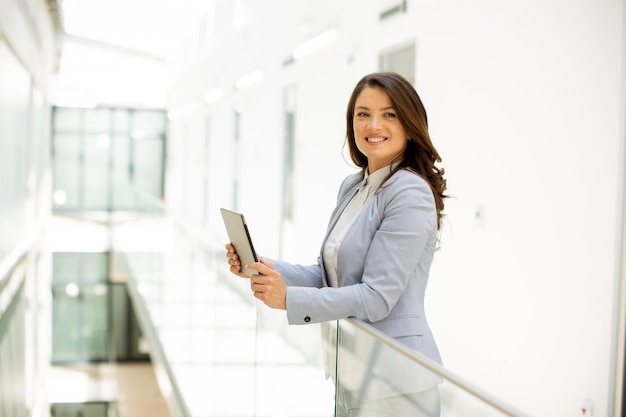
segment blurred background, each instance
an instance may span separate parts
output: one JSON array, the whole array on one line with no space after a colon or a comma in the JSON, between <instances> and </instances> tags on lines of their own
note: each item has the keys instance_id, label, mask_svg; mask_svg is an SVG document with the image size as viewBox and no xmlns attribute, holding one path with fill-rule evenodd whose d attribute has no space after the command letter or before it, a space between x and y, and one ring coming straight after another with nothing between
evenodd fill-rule
<instances>
[{"instance_id":1,"label":"blurred background","mask_svg":"<svg viewBox=\"0 0 626 417\"><path fill-rule=\"evenodd\" d=\"M133 342L116 349L118 362L154 359L154 345L142 348L148 332L125 284L128 277L110 250L114 239L122 247L182 247L151 222L113 236L110 228L137 214L164 213L193 237L185 241L197 259L211 259L206 274L222 265L197 247L220 248L227 240L218 209L224 207L245 213L258 253L302 264L314 264L342 178L355 171L344 146L346 105L354 84L365 74L381 70L398 71L414 84L427 109L431 136L443 159L449 191L440 251L436 254L426 298L429 319L447 368L499 399L533 416L624 416L626 301L624 272L625 10L622 0L349 0L341 1L263 0L109 0L0 0L0 321L0 382L0 416L47 415L50 403L63 403L63 366L110 362L110 333ZM267 312L263 322L285 324L283 316ZM25 285L23 305L14 307L20 286ZM257 313L236 309L250 322L253 326ZM103 340L88 339L98 328ZM190 346L177 335L172 342ZM174 285L164 295L181 290ZM315 329L305 337L320 337Z\"/></svg>"}]
</instances>

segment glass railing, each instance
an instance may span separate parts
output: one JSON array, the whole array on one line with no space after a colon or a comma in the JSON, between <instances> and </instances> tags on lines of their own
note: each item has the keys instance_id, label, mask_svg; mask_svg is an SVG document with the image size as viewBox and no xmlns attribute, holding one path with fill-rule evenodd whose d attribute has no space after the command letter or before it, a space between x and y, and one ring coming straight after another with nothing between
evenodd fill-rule
<instances>
[{"instance_id":1,"label":"glass railing","mask_svg":"<svg viewBox=\"0 0 626 417\"><path fill-rule=\"evenodd\" d=\"M380 397L392 398L388 402L391 408L405 410L402 416L485 417L524 416L525 414L500 401L457 375L444 368L440 364L425 356L398 343L371 326L357 320L348 319L337 321L337 344L330 340L328 344L337 347L337 416L348 416L342 410L343 403L360 404L379 406Z\"/></svg>"},{"instance_id":2,"label":"glass railing","mask_svg":"<svg viewBox=\"0 0 626 417\"><path fill-rule=\"evenodd\" d=\"M47 370L45 340L43 336L47 334L47 324L44 317L48 290L37 285L45 283L45 274L37 274L42 268L42 255L37 246L33 243L35 234L25 234L22 240L13 250L10 255L3 258L0 263L0 417L24 417L29 410L34 415L43 415L45 405L44 400L44 378Z\"/></svg>"},{"instance_id":3,"label":"glass railing","mask_svg":"<svg viewBox=\"0 0 626 417\"><path fill-rule=\"evenodd\" d=\"M16 384L15 381L24 381L27 374L25 352L25 339L24 330L26 322L26 306L27 302L24 290L24 259L21 259L6 275L0 276L0 415L8 417L19 417L23 415L19 411L28 404L28 399L24 384Z\"/></svg>"},{"instance_id":4,"label":"glass railing","mask_svg":"<svg viewBox=\"0 0 626 417\"><path fill-rule=\"evenodd\" d=\"M114 227L114 246L120 267L128 277L129 292L148 341L159 382L176 415L183 417L236 416L331 416L334 404L333 384L323 377L321 356L321 342L319 326L309 326L297 329L286 326L284 316L260 307L251 295L247 281L231 276L224 267L224 252L209 242L191 239L187 233L167 218L154 217L122 222Z\"/></svg>"},{"instance_id":5,"label":"glass railing","mask_svg":"<svg viewBox=\"0 0 626 417\"><path fill-rule=\"evenodd\" d=\"M410 416L464 417L469 416L524 416L426 357L406 348L361 321L348 319L316 325L289 326L283 311L271 310L252 297L247 280L231 276L226 266L222 242L215 242L187 230L170 216L163 215L113 222L113 246L120 270L127 275L130 294L149 344L159 383L175 415L181 417L254 416L258 417L303 416L313 417L348 416L346 404L378 407L380 397L390 397L389 409L402 408ZM362 415L386 415L382 412Z\"/></svg>"}]
</instances>

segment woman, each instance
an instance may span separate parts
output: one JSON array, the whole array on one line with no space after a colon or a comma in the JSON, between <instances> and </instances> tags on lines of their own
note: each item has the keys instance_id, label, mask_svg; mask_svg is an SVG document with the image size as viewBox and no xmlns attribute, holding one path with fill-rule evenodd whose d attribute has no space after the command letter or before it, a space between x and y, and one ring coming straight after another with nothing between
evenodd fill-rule
<instances>
[{"instance_id":1,"label":"woman","mask_svg":"<svg viewBox=\"0 0 626 417\"><path fill-rule=\"evenodd\" d=\"M425 317L424 298L430 268L437 245L443 214L446 185L444 171L434 165L441 160L429 137L426 112L416 91L406 79L396 73L373 73L362 78L356 85L347 107L347 141L352 160L361 170L345 179L340 187L336 208L332 214L317 264L309 266L294 265L279 261L262 260L246 267L260 273L250 278L254 296L270 307L286 310L289 324L307 324L352 317L360 319L410 347L440 362L439 352ZM339 396L337 406L350 416L383 415L402 415L402 401L386 398L374 403L344 400ZM438 415L439 398L436 382L418 382L412 392L416 401L428 402L426 415ZM249 278L243 271L232 245L226 245L231 273Z\"/></svg>"}]
</instances>

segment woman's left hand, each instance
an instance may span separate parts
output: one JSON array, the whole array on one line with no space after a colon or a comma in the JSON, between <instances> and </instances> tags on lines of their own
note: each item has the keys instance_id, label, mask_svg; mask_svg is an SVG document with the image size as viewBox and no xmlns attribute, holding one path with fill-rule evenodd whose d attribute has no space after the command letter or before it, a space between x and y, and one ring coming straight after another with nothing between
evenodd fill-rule
<instances>
[{"instance_id":1,"label":"woman's left hand","mask_svg":"<svg viewBox=\"0 0 626 417\"><path fill-rule=\"evenodd\" d=\"M286 297L287 287L281 275L270 262L260 259L260 262L255 262L247 265L246 268L259 272L259 275L251 275L251 288L256 298L262 301L268 306L272 308L286 310Z\"/></svg>"}]
</instances>

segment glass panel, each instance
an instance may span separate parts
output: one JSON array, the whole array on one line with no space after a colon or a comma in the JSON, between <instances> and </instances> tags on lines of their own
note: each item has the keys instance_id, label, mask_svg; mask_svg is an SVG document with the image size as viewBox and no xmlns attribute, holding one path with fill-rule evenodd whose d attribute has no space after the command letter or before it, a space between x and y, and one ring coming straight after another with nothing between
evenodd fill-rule
<instances>
[{"instance_id":1,"label":"glass panel","mask_svg":"<svg viewBox=\"0 0 626 417\"><path fill-rule=\"evenodd\" d=\"M160 111L141 111L137 110L132 113L133 117L132 120L132 126L133 130L146 131L155 133L159 134L165 132L165 122L166 120L164 112Z\"/></svg>"},{"instance_id":2,"label":"glass panel","mask_svg":"<svg viewBox=\"0 0 626 417\"><path fill-rule=\"evenodd\" d=\"M39 197L40 185L43 179L44 171L48 157L48 145L47 147L48 129L45 124L48 108L45 101L45 97L39 88L34 88L32 95L32 103L33 107L32 114L33 149L32 153L33 157L34 181L34 190L36 194L36 198ZM35 202L35 206L39 206L38 202Z\"/></svg>"},{"instance_id":3,"label":"glass panel","mask_svg":"<svg viewBox=\"0 0 626 417\"><path fill-rule=\"evenodd\" d=\"M257 346L256 370L257 392L255 412L259 416L275 417L308 416L332 416L334 408L334 387L332 379L327 378L328 373L323 370L329 358L322 355L322 331L329 330L316 324L305 326L285 326L284 311L271 310L261 304L257 316ZM333 362L330 367L334 370Z\"/></svg>"},{"instance_id":4,"label":"glass panel","mask_svg":"<svg viewBox=\"0 0 626 417\"><path fill-rule=\"evenodd\" d=\"M134 146L133 165L134 169L133 176L133 183L137 189L141 190L158 199L162 196L163 148L163 139L152 139L134 140Z\"/></svg>"},{"instance_id":5,"label":"glass panel","mask_svg":"<svg viewBox=\"0 0 626 417\"><path fill-rule=\"evenodd\" d=\"M160 198L163 190L163 182L165 130L166 119L164 111L156 110L152 111L116 109L79 109L55 108L54 114L53 149L53 168L55 191L53 196L55 209L92 210L141 210L152 209L154 201L148 202L131 191L134 186L149 196Z\"/></svg>"},{"instance_id":6,"label":"glass panel","mask_svg":"<svg viewBox=\"0 0 626 417\"><path fill-rule=\"evenodd\" d=\"M127 134L114 136L112 141L113 149L113 175L112 209L117 210L126 210L134 208L136 204L136 197L129 185L131 181L131 174L132 170L131 159L131 146L132 140Z\"/></svg>"},{"instance_id":7,"label":"glass panel","mask_svg":"<svg viewBox=\"0 0 626 417\"><path fill-rule=\"evenodd\" d=\"M74 134L56 134L54 140L54 158L55 162L53 166L53 202L55 208L75 208L80 207L82 200L82 192L81 142L81 136Z\"/></svg>"},{"instance_id":8,"label":"glass panel","mask_svg":"<svg viewBox=\"0 0 626 417\"><path fill-rule=\"evenodd\" d=\"M108 340L108 317L109 313L108 302L108 286L104 284L83 286L82 311L84 319L83 325L81 332L85 348L85 358L90 361L108 361L110 348Z\"/></svg>"},{"instance_id":9,"label":"glass panel","mask_svg":"<svg viewBox=\"0 0 626 417\"><path fill-rule=\"evenodd\" d=\"M83 358L81 351L81 346L80 323L82 314L79 301L77 297L78 290L77 286L68 287L64 285L57 285L52 288L53 297L52 302L52 362L63 362L76 361Z\"/></svg>"},{"instance_id":10,"label":"glass panel","mask_svg":"<svg viewBox=\"0 0 626 417\"><path fill-rule=\"evenodd\" d=\"M81 417L114 417L117 415L116 410L113 403L85 403L84 406L83 413Z\"/></svg>"},{"instance_id":11,"label":"glass panel","mask_svg":"<svg viewBox=\"0 0 626 417\"><path fill-rule=\"evenodd\" d=\"M115 408L112 404L105 402L89 402L87 403L75 403L51 404L50 408L51 416L54 417L113 417L116 415Z\"/></svg>"},{"instance_id":12,"label":"glass panel","mask_svg":"<svg viewBox=\"0 0 626 417\"><path fill-rule=\"evenodd\" d=\"M109 179L110 169L109 171L110 138L108 134L104 133L87 136L85 141L84 162L84 168L83 173L85 186L83 191L84 197L83 203L81 208L99 210L108 210L110 198Z\"/></svg>"},{"instance_id":13,"label":"glass panel","mask_svg":"<svg viewBox=\"0 0 626 417\"><path fill-rule=\"evenodd\" d=\"M114 131L117 132L128 132L130 128L130 123L129 112L126 110L118 110L120 109L114 111L113 121Z\"/></svg>"},{"instance_id":14,"label":"glass panel","mask_svg":"<svg viewBox=\"0 0 626 417\"><path fill-rule=\"evenodd\" d=\"M71 284L53 286L52 331L52 362L68 362L105 361L109 360L108 327L108 292L106 284L88 285Z\"/></svg>"},{"instance_id":15,"label":"glass panel","mask_svg":"<svg viewBox=\"0 0 626 417\"><path fill-rule=\"evenodd\" d=\"M126 289L124 284L113 284L111 287L111 332L113 339L113 343L115 347L115 360L122 360L129 359L130 354L129 350L128 335L128 319L130 307L127 294Z\"/></svg>"},{"instance_id":16,"label":"glass panel","mask_svg":"<svg viewBox=\"0 0 626 417\"><path fill-rule=\"evenodd\" d=\"M131 140L127 134L120 134L112 137L111 142L113 149L113 166L114 178L118 181L129 182L130 162L130 156Z\"/></svg>"},{"instance_id":17,"label":"glass panel","mask_svg":"<svg viewBox=\"0 0 626 417\"><path fill-rule=\"evenodd\" d=\"M418 353L407 349L409 355L393 347L393 343L378 339L354 326L348 321L342 319L339 323L337 351L337 417L358 416L376 416L451 417L479 416L484 417L502 417L516 415L479 397L475 392L471 392L450 379L439 375L429 369L444 370L437 363ZM412 357L421 357L424 364L429 364L432 368L427 367Z\"/></svg>"},{"instance_id":18,"label":"glass panel","mask_svg":"<svg viewBox=\"0 0 626 417\"><path fill-rule=\"evenodd\" d=\"M53 256L53 268L52 279L53 283L62 283L79 281L81 275L78 271L79 257L72 253L55 253Z\"/></svg>"},{"instance_id":19,"label":"glass panel","mask_svg":"<svg viewBox=\"0 0 626 417\"><path fill-rule=\"evenodd\" d=\"M0 262L24 237L24 231L26 227L26 205L28 197L28 170L30 158L30 115L31 77L5 43L0 39L0 187Z\"/></svg>"},{"instance_id":20,"label":"glass panel","mask_svg":"<svg viewBox=\"0 0 626 417\"><path fill-rule=\"evenodd\" d=\"M109 345L108 340L108 316L109 308L108 293L109 257L108 253L53 253L52 291L53 295L52 306L53 313L52 324L52 362L68 362L102 360L108 360Z\"/></svg>"},{"instance_id":21,"label":"glass panel","mask_svg":"<svg viewBox=\"0 0 626 417\"><path fill-rule=\"evenodd\" d=\"M52 279L54 284L67 283L77 283L81 284L88 283L104 283L107 281L109 272L109 253L53 253L53 275Z\"/></svg>"},{"instance_id":22,"label":"glass panel","mask_svg":"<svg viewBox=\"0 0 626 417\"><path fill-rule=\"evenodd\" d=\"M107 109L90 109L85 111L84 115L85 119L84 128L86 131L91 133L96 132L109 132L112 123L111 110Z\"/></svg>"},{"instance_id":23,"label":"glass panel","mask_svg":"<svg viewBox=\"0 0 626 417\"><path fill-rule=\"evenodd\" d=\"M125 219L113 227L113 244L127 269L129 293L151 350L151 359L163 369L172 388L167 397L178 409L180 415L191 417L206 417L230 415L254 415L260 417L330 417L337 406L337 416L423 416L456 417L475 416L488 417L523 416L464 382L437 363L402 346L355 320L349 320L304 326L288 326L283 311L268 309L251 296L248 280L234 278L225 267L223 247L193 237L167 217L152 216L148 218Z\"/></svg>"},{"instance_id":24,"label":"glass panel","mask_svg":"<svg viewBox=\"0 0 626 417\"><path fill-rule=\"evenodd\" d=\"M7 309L0 317L0 417L22 417L26 415L21 412L28 403L27 400L26 385L16 381L24 382L24 377L28 374L29 370L26 366L25 328L27 324L26 315L26 309L27 301L24 290L20 289L15 295Z\"/></svg>"},{"instance_id":25,"label":"glass panel","mask_svg":"<svg viewBox=\"0 0 626 417\"><path fill-rule=\"evenodd\" d=\"M80 258L82 267L80 271L83 283L102 283L107 282L109 273L109 253L80 253L75 255Z\"/></svg>"},{"instance_id":26,"label":"glass panel","mask_svg":"<svg viewBox=\"0 0 626 417\"><path fill-rule=\"evenodd\" d=\"M260 417L331 417L333 412L334 386L331 379L326 379L322 364L320 326L287 326L283 312L257 308L256 300L251 296L247 280L234 279L223 267L223 251L209 250L198 242L190 240L183 230L163 219L153 218L121 223L115 227L115 246L129 267L129 292L137 308L140 321L150 344L153 361L167 364L164 368L170 370L173 397L180 393L179 399L189 411L188 416L254 415ZM149 246L140 237L150 230Z\"/></svg>"},{"instance_id":27,"label":"glass panel","mask_svg":"<svg viewBox=\"0 0 626 417\"><path fill-rule=\"evenodd\" d=\"M348 326L341 326L338 336L337 397L337 416L349 416L359 410L363 416L383 415L388 412L392 415L407 415L425 417L440 416L440 403L438 385L443 379L418 364L412 362L388 346ZM400 413L394 414L394 410Z\"/></svg>"},{"instance_id":28,"label":"glass panel","mask_svg":"<svg viewBox=\"0 0 626 417\"><path fill-rule=\"evenodd\" d=\"M54 108L54 123L53 125L55 132L67 132L72 133L81 131L81 123L82 109L68 108Z\"/></svg>"}]
</instances>

